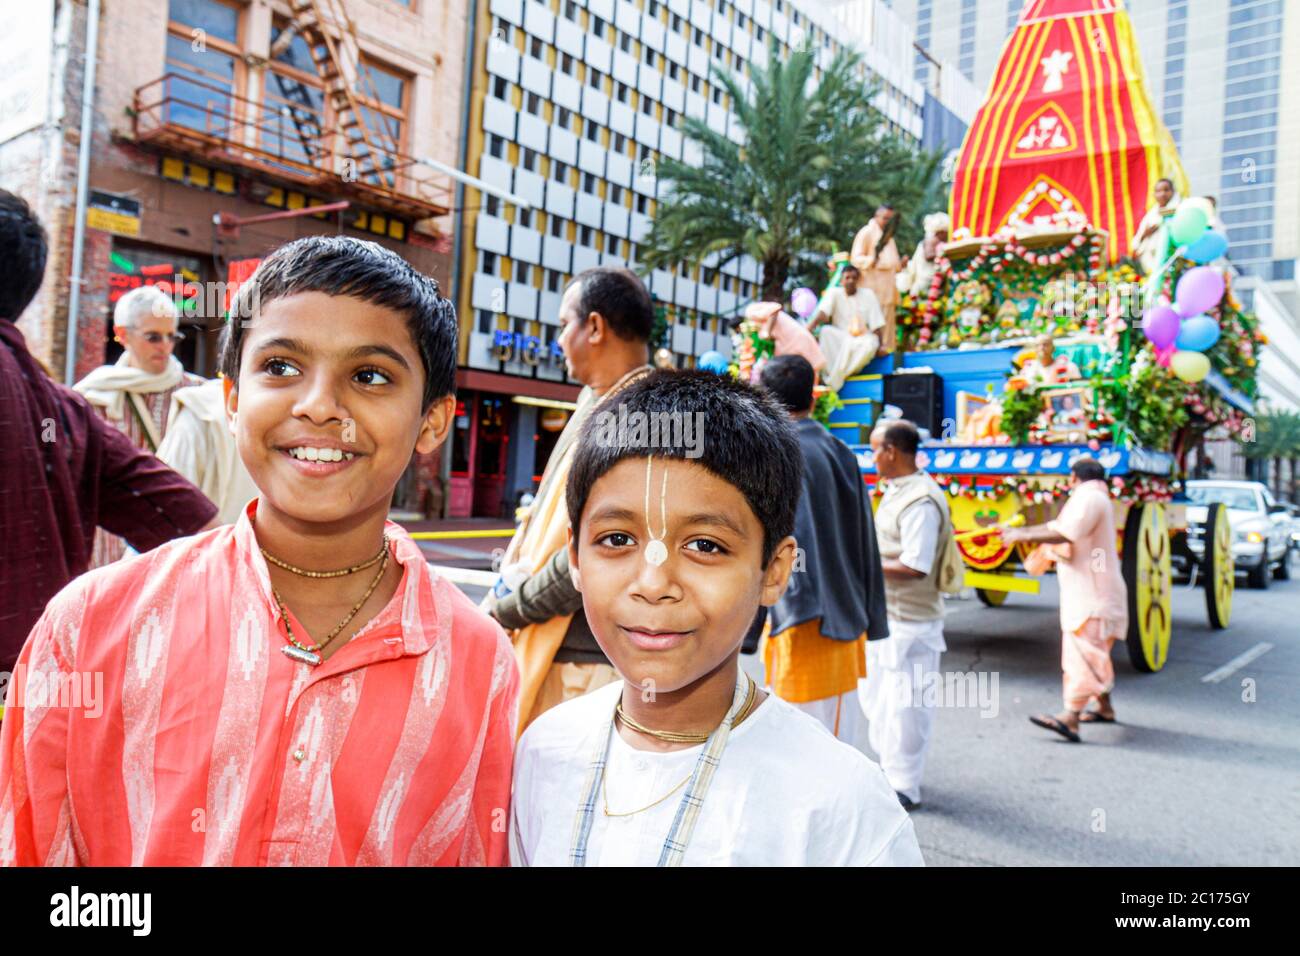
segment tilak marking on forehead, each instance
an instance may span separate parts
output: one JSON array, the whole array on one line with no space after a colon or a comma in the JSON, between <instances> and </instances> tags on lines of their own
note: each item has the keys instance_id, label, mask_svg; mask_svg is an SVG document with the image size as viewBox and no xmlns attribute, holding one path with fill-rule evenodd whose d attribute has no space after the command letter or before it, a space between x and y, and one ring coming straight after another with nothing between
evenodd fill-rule
<instances>
[{"instance_id":1,"label":"tilak marking on forehead","mask_svg":"<svg viewBox=\"0 0 1300 956\"><path fill-rule=\"evenodd\" d=\"M655 535L650 522L650 492L652 468L652 454L647 459L647 470L645 492L645 513L649 538L644 554L645 560L653 566L658 567L667 560L667 548L663 540L669 530L666 515L666 490L668 473L666 462L663 472L663 479L661 489L661 517L662 529L659 535Z\"/></svg>"}]
</instances>

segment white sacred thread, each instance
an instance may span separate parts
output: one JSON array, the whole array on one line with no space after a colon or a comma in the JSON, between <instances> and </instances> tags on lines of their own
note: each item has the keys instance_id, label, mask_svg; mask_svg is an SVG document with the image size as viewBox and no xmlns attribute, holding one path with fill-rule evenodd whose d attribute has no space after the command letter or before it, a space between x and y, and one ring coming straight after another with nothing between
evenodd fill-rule
<instances>
[{"instance_id":1,"label":"white sacred thread","mask_svg":"<svg viewBox=\"0 0 1300 956\"><path fill-rule=\"evenodd\" d=\"M663 564L667 558L667 548L663 540L667 533L668 527L666 516L666 496L667 470L665 466L661 491L661 520L663 527L659 536L655 535L650 522L650 495L652 460L652 456L647 456L647 472L645 492L645 510L647 525L647 529L650 539L645 550L645 559L651 565L657 567Z\"/></svg>"}]
</instances>

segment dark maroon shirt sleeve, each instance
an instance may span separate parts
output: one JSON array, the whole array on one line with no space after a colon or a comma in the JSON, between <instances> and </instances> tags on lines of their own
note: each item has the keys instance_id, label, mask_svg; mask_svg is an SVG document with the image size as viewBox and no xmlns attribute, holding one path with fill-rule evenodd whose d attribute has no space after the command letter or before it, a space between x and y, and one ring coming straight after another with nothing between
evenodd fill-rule
<instances>
[{"instance_id":1,"label":"dark maroon shirt sleeve","mask_svg":"<svg viewBox=\"0 0 1300 956\"><path fill-rule=\"evenodd\" d=\"M139 552L147 551L172 539L201 531L217 514L218 508L196 487L151 454L136 447L127 436L95 414L90 426L98 431L102 447L98 525L107 531L123 538Z\"/></svg>"}]
</instances>

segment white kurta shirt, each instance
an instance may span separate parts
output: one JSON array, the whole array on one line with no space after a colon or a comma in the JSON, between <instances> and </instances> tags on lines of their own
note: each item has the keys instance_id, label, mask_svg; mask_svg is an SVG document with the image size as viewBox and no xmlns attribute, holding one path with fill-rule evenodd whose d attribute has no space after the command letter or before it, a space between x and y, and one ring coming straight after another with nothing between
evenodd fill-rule
<instances>
[{"instance_id":1,"label":"white kurta shirt","mask_svg":"<svg viewBox=\"0 0 1300 956\"><path fill-rule=\"evenodd\" d=\"M924 865L911 823L877 764L837 739L815 719L771 695L732 733L710 786L684 858L685 866L761 866ZM513 865L567 866L574 824L596 738L605 730L624 683L618 681L547 711L529 726L519 743L515 759L510 842ZM684 786L653 808L631 816L609 817L604 814L604 797L598 793L587 850L589 866L655 866L680 802ZM608 809L618 813L645 807L690 776L702 747L667 753L637 751L613 733L606 768Z\"/></svg>"}]
</instances>

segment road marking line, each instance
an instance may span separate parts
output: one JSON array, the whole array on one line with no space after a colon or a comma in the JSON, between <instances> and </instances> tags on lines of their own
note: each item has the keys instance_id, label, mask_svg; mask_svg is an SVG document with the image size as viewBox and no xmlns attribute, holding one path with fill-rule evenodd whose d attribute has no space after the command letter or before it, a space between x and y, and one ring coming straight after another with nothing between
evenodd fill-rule
<instances>
[{"instance_id":1,"label":"road marking line","mask_svg":"<svg viewBox=\"0 0 1300 956\"><path fill-rule=\"evenodd\" d=\"M1202 683L1216 683L1221 681L1275 647L1270 643L1262 642L1234 658L1219 668L1203 676L1201 680Z\"/></svg>"}]
</instances>

